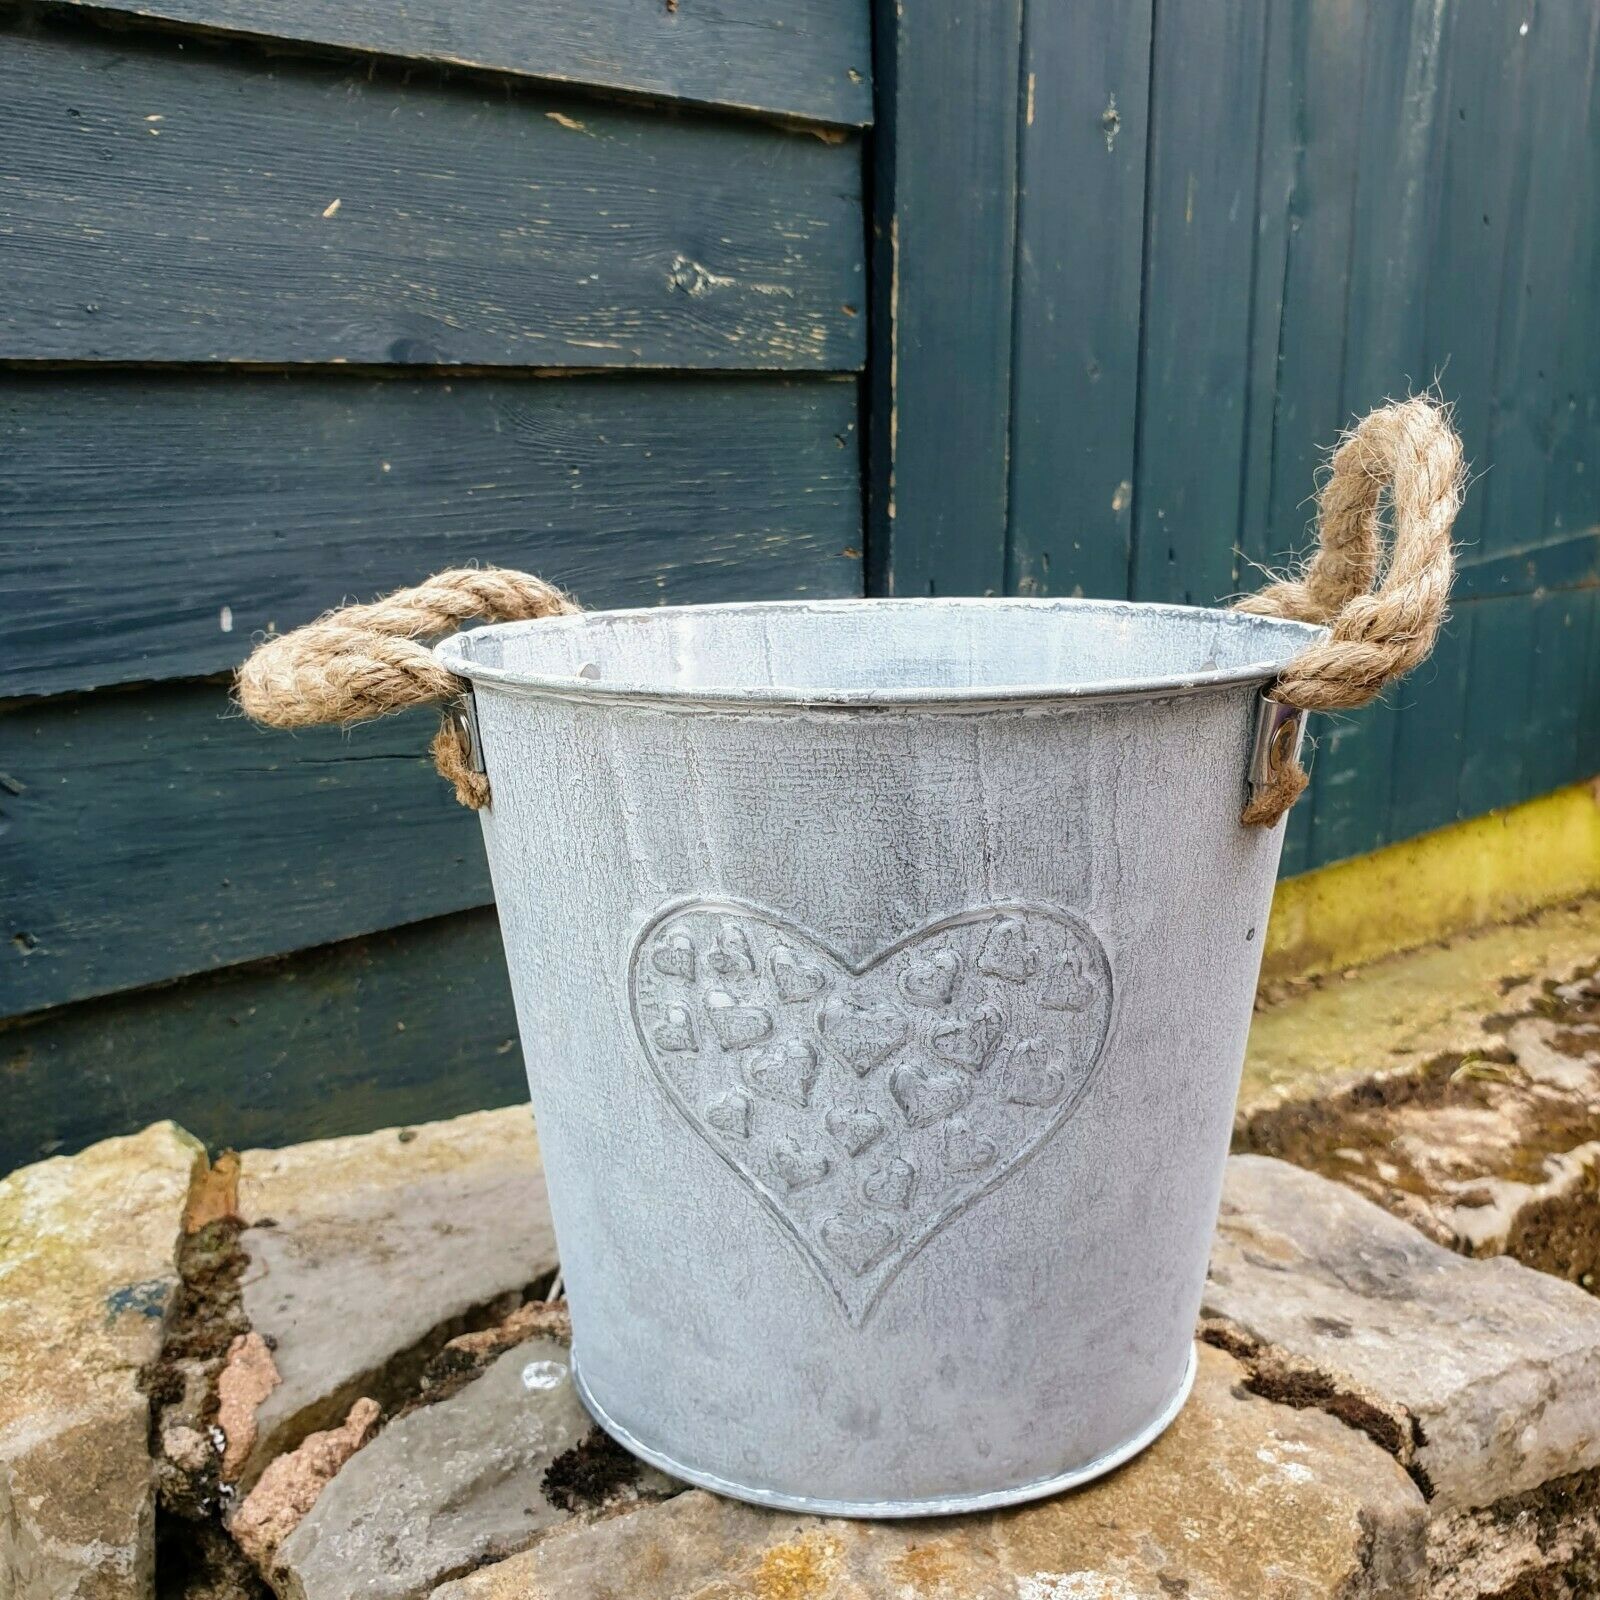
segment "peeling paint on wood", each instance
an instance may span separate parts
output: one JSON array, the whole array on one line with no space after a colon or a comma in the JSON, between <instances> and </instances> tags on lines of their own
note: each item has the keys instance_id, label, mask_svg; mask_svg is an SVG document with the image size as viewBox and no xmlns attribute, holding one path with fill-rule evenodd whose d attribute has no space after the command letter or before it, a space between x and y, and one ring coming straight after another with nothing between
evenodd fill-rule
<instances>
[{"instance_id":1,"label":"peeling paint on wood","mask_svg":"<svg viewBox=\"0 0 1600 1600\"><path fill-rule=\"evenodd\" d=\"M287 43L302 42L445 66L476 67L553 82L618 90L760 113L855 125L871 122L869 0L740 0L736 7L631 4L628 0L544 0L535 8L514 0L478 0L469 6L447 0L88 0L63 0L64 4L120 18L148 19Z\"/></svg>"},{"instance_id":2,"label":"peeling paint on wood","mask_svg":"<svg viewBox=\"0 0 1600 1600\"><path fill-rule=\"evenodd\" d=\"M0 538L0 643L9 694L41 694L217 672L236 665L253 633L296 626L346 597L368 597L464 559L527 567L571 588L590 606L860 593L861 561L840 552L858 540L861 520L855 385L827 380L621 378L424 380L246 374L0 373L0 457L8 463L4 536Z\"/></svg>"},{"instance_id":3,"label":"peeling paint on wood","mask_svg":"<svg viewBox=\"0 0 1600 1600\"><path fill-rule=\"evenodd\" d=\"M396 77L147 39L0 31L0 139L9 151L0 205L9 269L0 358L59 361L153 361L855 370L863 359L862 324L839 309L860 299L864 279L859 151L768 126L600 107L584 110L585 139L543 114L556 108L538 91L512 95L475 85L407 85ZM680 294L673 262L701 269L707 292L692 301ZM164 114L157 141L144 120L153 105Z\"/></svg>"}]
</instances>

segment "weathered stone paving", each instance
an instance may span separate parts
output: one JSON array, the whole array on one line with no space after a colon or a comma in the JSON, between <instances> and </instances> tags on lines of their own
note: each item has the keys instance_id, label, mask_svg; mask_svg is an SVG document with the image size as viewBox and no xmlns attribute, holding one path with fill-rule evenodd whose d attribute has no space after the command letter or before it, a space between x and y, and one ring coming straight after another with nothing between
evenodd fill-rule
<instances>
[{"instance_id":1,"label":"weathered stone paving","mask_svg":"<svg viewBox=\"0 0 1600 1600\"><path fill-rule=\"evenodd\" d=\"M363 1394L385 1401L408 1393L428 1356L478 1315L508 1310L557 1265L536 1139L527 1107L471 1115L426 1127L325 1141L278 1151L244 1153L238 1201L245 1225L239 1241L249 1263L241 1283L247 1323L270 1343L279 1380L255 1410L255 1438L234 1475L246 1487L270 1458L314 1430L335 1426Z\"/></svg>"},{"instance_id":2,"label":"weathered stone paving","mask_svg":"<svg viewBox=\"0 0 1600 1600\"><path fill-rule=\"evenodd\" d=\"M179 1286L176 1260L191 1177L204 1152L170 1122L96 1146L71 1160L49 1160L0 1179L0 1595L9 1600L100 1600L151 1593L154 1576L155 1485L149 1451L150 1403L141 1386L141 1371L161 1349L163 1321Z\"/></svg>"},{"instance_id":3,"label":"weathered stone paving","mask_svg":"<svg viewBox=\"0 0 1600 1600\"><path fill-rule=\"evenodd\" d=\"M1202 1316L1203 1336L1247 1360L1259 1390L1320 1404L1376 1437L1408 1468L1437 1510L1479 1507L1535 1488L1563 1474L1600 1466L1600 1302L1575 1287L1502 1258L1477 1262L1446 1250L1345 1187L1279 1161L1243 1155L1230 1161Z\"/></svg>"},{"instance_id":4,"label":"weathered stone paving","mask_svg":"<svg viewBox=\"0 0 1600 1600\"><path fill-rule=\"evenodd\" d=\"M1243 1120L1238 1147L1287 1159L1336 1179L1393 1211L1442 1244L1477 1256L1505 1254L1593 1290L1600 1281L1600 966L1592 960L1574 975L1510 983L1515 1004L1479 1019L1476 1045L1446 1051L1410 1068L1375 1072L1330 1092L1259 1108Z\"/></svg>"},{"instance_id":5,"label":"weathered stone paving","mask_svg":"<svg viewBox=\"0 0 1600 1600\"><path fill-rule=\"evenodd\" d=\"M865 1523L768 1512L693 1490L630 1515L563 1528L521 1555L436 1590L434 1600L603 1600L665 1600L692 1595L725 1600L858 1600L902 1595L987 1600L1124 1600L1172 1596L1203 1600L1259 1600L1263 1596L1339 1596L1343 1600L1400 1600L1423 1593L1426 1517L1421 1497L1399 1466L1367 1439L1320 1412L1289 1409L1246 1394L1243 1369L1218 1351L1206 1350L1190 1403L1162 1439L1126 1468L1086 1490L1011 1512L927 1521Z\"/></svg>"}]
</instances>

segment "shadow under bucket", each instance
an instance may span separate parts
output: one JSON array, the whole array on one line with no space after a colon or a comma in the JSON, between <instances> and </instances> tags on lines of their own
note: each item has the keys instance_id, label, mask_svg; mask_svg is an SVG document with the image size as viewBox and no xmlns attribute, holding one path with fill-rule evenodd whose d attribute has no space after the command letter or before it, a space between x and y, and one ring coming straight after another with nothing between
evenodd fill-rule
<instances>
[{"instance_id":1,"label":"shadow under bucket","mask_svg":"<svg viewBox=\"0 0 1600 1600\"><path fill-rule=\"evenodd\" d=\"M1263 688L1324 631L1306 624L1219 610L1079 601L883 600L598 612L478 628L439 645L438 662L472 684L473 738L494 798L482 815L574 1326L574 1371L595 1418L630 1449L680 1478L766 1505L851 1516L951 1513L1042 1496L1108 1470L1154 1439L1181 1407L1283 829L1240 826Z\"/></svg>"}]
</instances>

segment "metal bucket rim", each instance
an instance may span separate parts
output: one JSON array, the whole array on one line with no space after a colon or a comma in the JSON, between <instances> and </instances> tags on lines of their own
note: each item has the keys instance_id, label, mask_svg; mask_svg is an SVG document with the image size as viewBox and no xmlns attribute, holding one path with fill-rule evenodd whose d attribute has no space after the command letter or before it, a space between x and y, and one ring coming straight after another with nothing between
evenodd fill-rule
<instances>
[{"instance_id":1,"label":"metal bucket rim","mask_svg":"<svg viewBox=\"0 0 1600 1600\"><path fill-rule=\"evenodd\" d=\"M449 636L435 647L436 658L454 675L514 696L716 709L773 709L867 711L882 709L958 709L1167 698L1272 681L1298 653L1327 636L1325 627L1212 607L1101 599L1006 597L854 597L835 599L713 603L595 610L529 621L485 625ZM477 640L549 631L576 632L619 622L658 626L663 618L688 615L709 617L805 612L824 617L864 607L942 611L1022 610L1093 613L1147 623L1161 618L1196 623L1203 619L1248 631L1282 645L1265 658L1233 666L1185 672L1157 672L1090 682L876 688L803 688L779 684L719 687L624 679L609 680L507 668L473 658Z\"/></svg>"}]
</instances>

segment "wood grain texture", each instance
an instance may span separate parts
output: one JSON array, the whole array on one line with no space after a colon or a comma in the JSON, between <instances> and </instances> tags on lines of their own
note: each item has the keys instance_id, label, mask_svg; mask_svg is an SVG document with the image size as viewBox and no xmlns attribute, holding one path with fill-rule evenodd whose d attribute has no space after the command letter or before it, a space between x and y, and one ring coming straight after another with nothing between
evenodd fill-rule
<instances>
[{"instance_id":1,"label":"wood grain texture","mask_svg":"<svg viewBox=\"0 0 1600 1600\"><path fill-rule=\"evenodd\" d=\"M1326 388L1335 410L1315 413L1316 434L1303 431L1297 460L1308 484L1315 461L1312 446L1328 447L1350 419L1391 397L1424 387L1431 375L1425 345L1425 317L1439 175L1446 136L1444 82L1445 9L1428 0L1405 5L1366 5L1359 79L1346 85L1346 100L1333 114L1354 132L1353 169L1349 178L1350 215L1340 276L1301 314L1325 327L1324 345L1338 349L1340 368ZM1368 847L1351 841L1389 842L1394 836L1394 742L1410 720L1376 713L1359 724L1364 734L1328 747L1321 783L1302 806L1324 859L1337 859ZM1416 692L1426 698L1454 680L1447 671ZM1413 690L1405 685L1396 692L1403 703ZM1314 58L1304 64L1309 75L1318 72Z\"/></svg>"},{"instance_id":2,"label":"wood grain texture","mask_svg":"<svg viewBox=\"0 0 1600 1600\"><path fill-rule=\"evenodd\" d=\"M954 0L939 7L877 8L877 68L883 88L876 140L871 579L877 592L911 595L1000 592L1004 584L1011 366L1021 0Z\"/></svg>"},{"instance_id":3,"label":"wood grain texture","mask_svg":"<svg viewBox=\"0 0 1600 1600\"><path fill-rule=\"evenodd\" d=\"M1236 579L1234 548L1242 512L1241 461L1246 435L1251 324L1250 304L1257 196L1266 9L1263 0L1245 0L1220 11L1178 5L1159 9L1154 32L1138 458L1134 489L1133 594L1138 599L1210 604L1234 591Z\"/></svg>"},{"instance_id":4,"label":"wood grain texture","mask_svg":"<svg viewBox=\"0 0 1600 1600\"><path fill-rule=\"evenodd\" d=\"M10 1015L199 972L485 904L490 898L478 827L433 770L426 748L437 719L427 711L390 718L351 733L316 728L292 736L255 728L230 705L225 684L199 683L14 704L0 719L6 766L0 806L5 822L8 940L0 967L0 1015Z\"/></svg>"},{"instance_id":5,"label":"wood grain texture","mask_svg":"<svg viewBox=\"0 0 1600 1600\"><path fill-rule=\"evenodd\" d=\"M1009 484L1007 586L1011 592L1127 597L1132 515L1148 112L1151 0L1118 0L1090 8L1033 2L1024 21Z\"/></svg>"},{"instance_id":6,"label":"wood grain texture","mask_svg":"<svg viewBox=\"0 0 1600 1600\"><path fill-rule=\"evenodd\" d=\"M438 779L425 752L434 721L428 712L393 718L350 732L318 728L293 736L256 729L232 710L224 684L200 682L12 703L0 719L5 768L0 780L10 941L0 965L0 1017L336 940L487 903L489 894L477 827ZM758 539L749 563L706 562L684 577L679 594L704 600L829 590L814 550L795 567L781 540ZM832 591L854 592L855 562L833 562L845 580ZM312 611L337 597L329 588L301 597ZM391 544L386 560L404 557L403 547Z\"/></svg>"},{"instance_id":7,"label":"wood grain texture","mask_svg":"<svg viewBox=\"0 0 1600 1600\"><path fill-rule=\"evenodd\" d=\"M270 1146L446 1117L525 1099L527 1091L501 942L493 911L483 909L156 988L62 1008L0 1028L0 1074L5 1086L5 1115L0 1118L0 1172L171 1117L212 1146Z\"/></svg>"},{"instance_id":8,"label":"wood grain texture","mask_svg":"<svg viewBox=\"0 0 1600 1600\"><path fill-rule=\"evenodd\" d=\"M18 360L413 364L855 370L863 359L863 248L858 147L775 128L608 108L474 84L408 85L391 76L147 39L0 32L0 237L6 242L8 311L0 330L0 357Z\"/></svg>"},{"instance_id":9,"label":"wood grain texture","mask_svg":"<svg viewBox=\"0 0 1600 1600\"><path fill-rule=\"evenodd\" d=\"M471 560L530 568L575 591L589 606L861 592L859 455L855 383L827 380L612 378L423 380L189 373L17 374L0 374L0 595L0 643L9 694L51 694L117 683L213 673L235 665L258 630L292 628L346 597L367 598L444 566Z\"/></svg>"},{"instance_id":10,"label":"wood grain texture","mask_svg":"<svg viewBox=\"0 0 1600 1600\"><path fill-rule=\"evenodd\" d=\"M1351 418L1344 398L1348 324L1364 118L1352 117L1350 108L1361 103L1371 18L1368 0L1323 0L1295 8L1276 20L1289 26L1297 91L1293 143L1299 157L1290 208L1276 394L1272 486L1267 503L1269 562L1276 567L1309 547L1314 538L1314 485L1327 451ZM1320 850L1342 856L1354 853L1343 836L1359 836L1366 822L1345 823L1353 810L1364 816L1369 800L1380 814L1388 803L1385 763L1374 759L1369 737L1387 738L1387 723L1352 718L1327 744L1321 788L1302 805L1313 814L1300 825L1309 826Z\"/></svg>"},{"instance_id":11,"label":"wood grain texture","mask_svg":"<svg viewBox=\"0 0 1600 1600\"><path fill-rule=\"evenodd\" d=\"M617 90L754 112L859 126L872 121L869 0L809 0L801 7L774 0L738 0L734 4L636 5L623 0L544 0L535 8L509 0L481 0L469 5L433 0L92 0L61 0L64 4L112 17L150 19L279 42L301 41L413 61L484 68L545 81Z\"/></svg>"}]
</instances>

